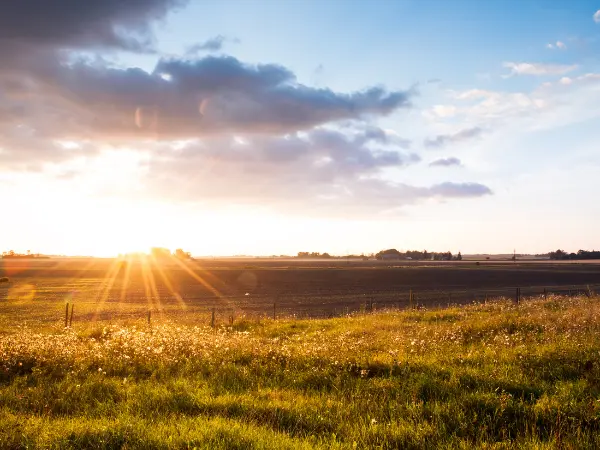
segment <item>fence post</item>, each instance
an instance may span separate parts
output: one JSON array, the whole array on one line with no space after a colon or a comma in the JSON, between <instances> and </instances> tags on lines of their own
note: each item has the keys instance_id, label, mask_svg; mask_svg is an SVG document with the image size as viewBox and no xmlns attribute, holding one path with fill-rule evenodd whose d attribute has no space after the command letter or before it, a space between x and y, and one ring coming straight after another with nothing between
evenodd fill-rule
<instances>
[{"instance_id":1,"label":"fence post","mask_svg":"<svg viewBox=\"0 0 600 450\"><path fill-rule=\"evenodd\" d=\"M410 289L409 292L409 308L412 309L413 307L413 296L412 289Z\"/></svg>"},{"instance_id":2,"label":"fence post","mask_svg":"<svg viewBox=\"0 0 600 450\"><path fill-rule=\"evenodd\" d=\"M69 304L67 301L65 309L65 328L69 327L68 326L68 322L69 308Z\"/></svg>"},{"instance_id":3,"label":"fence post","mask_svg":"<svg viewBox=\"0 0 600 450\"><path fill-rule=\"evenodd\" d=\"M521 295L520 288L518 287L516 288L515 299L515 303L518 304L519 304L521 299Z\"/></svg>"},{"instance_id":4,"label":"fence post","mask_svg":"<svg viewBox=\"0 0 600 450\"><path fill-rule=\"evenodd\" d=\"M69 328L72 327L73 317L74 303L73 305L72 303L71 308L69 323Z\"/></svg>"},{"instance_id":5,"label":"fence post","mask_svg":"<svg viewBox=\"0 0 600 450\"><path fill-rule=\"evenodd\" d=\"M544 288L543 294L544 298L544 300L547 300L547 288Z\"/></svg>"},{"instance_id":6,"label":"fence post","mask_svg":"<svg viewBox=\"0 0 600 450\"><path fill-rule=\"evenodd\" d=\"M147 320L149 327L151 324L151 310L149 309L147 313Z\"/></svg>"},{"instance_id":7,"label":"fence post","mask_svg":"<svg viewBox=\"0 0 600 450\"><path fill-rule=\"evenodd\" d=\"M211 319L211 327L214 328L215 326L215 307L212 308Z\"/></svg>"}]
</instances>

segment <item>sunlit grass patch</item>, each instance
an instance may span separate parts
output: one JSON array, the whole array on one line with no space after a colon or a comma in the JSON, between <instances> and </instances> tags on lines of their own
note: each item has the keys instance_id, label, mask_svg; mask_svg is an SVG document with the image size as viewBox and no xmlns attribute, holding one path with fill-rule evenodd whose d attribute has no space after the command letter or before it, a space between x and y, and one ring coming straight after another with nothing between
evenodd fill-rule
<instances>
[{"instance_id":1,"label":"sunlit grass patch","mask_svg":"<svg viewBox=\"0 0 600 450\"><path fill-rule=\"evenodd\" d=\"M263 319L237 318L233 324L219 324L215 329L189 315L184 321L154 319L150 325L143 319L81 323L66 329L59 323L37 329L35 320L7 322L0 336L0 448L249 448L464 448L468 447L511 448L597 447L600 437L600 299L584 297L535 299L517 305L506 300L440 310L386 311L327 320ZM22 314L28 310L16 305L11 314Z\"/></svg>"}]
</instances>

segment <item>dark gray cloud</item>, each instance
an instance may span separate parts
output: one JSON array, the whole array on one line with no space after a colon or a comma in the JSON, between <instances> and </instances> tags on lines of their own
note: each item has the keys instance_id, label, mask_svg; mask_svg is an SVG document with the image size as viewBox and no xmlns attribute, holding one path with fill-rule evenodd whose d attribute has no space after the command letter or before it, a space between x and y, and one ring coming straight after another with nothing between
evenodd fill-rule
<instances>
[{"instance_id":1,"label":"dark gray cloud","mask_svg":"<svg viewBox=\"0 0 600 450\"><path fill-rule=\"evenodd\" d=\"M167 196L168 200L201 203L214 208L223 205L259 205L288 213L297 212L325 216L338 215L361 216L395 209L427 199L437 199L480 197L492 193L486 186L474 183L441 183L426 188L388 181L380 178L384 169L406 167L419 161L418 155L406 153L399 147L383 140L373 131L356 130L352 133L320 128L306 133L298 133L284 137L256 136L241 138L221 138L195 142L175 150L166 145L160 146L146 168L143 184L151 190L153 196Z\"/></svg>"},{"instance_id":2,"label":"dark gray cloud","mask_svg":"<svg viewBox=\"0 0 600 450\"><path fill-rule=\"evenodd\" d=\"M2 2L0 18L0 50L16 46L25 46L75 49L108 48L132 51L147 51L152 49L153 38L149 26L154 21L162 18L172 9L188 2L186 0L19 0Z\"/></svg>"},{"instance_id":3,"label":"dark gray cloud","mask_svg":"<svg viewBox=\"0 0 600 450\"><path fill-rule=\"evenodd\" d=\"M429 166L434 167L442 167L459 166L463 165L460 159L455 157L449 157L447 158L442 158L432 161L429 165Z\"/></svg>"},{"instance_id":4,"label":"dark gray cloud","mask_svg":"<svg viewBox=\"0 0 600 450\"><path fill-rule=\"evenodd\" d=\"M433 186L429 189L430 193L434 196L449 198L454 198L477 197L493 194L490 188L482 184L469 182L467 183L461 183L445 182Z\"/></svg>"},{"instance_id":5,"label":"dark gray cloud","mask_svg":"<svg viewBox=\"0 0 600 450\"><path fill-rule=\"evenodd\" d=\"M412 93L402 91L388 92L379 86L352 93L338 93L328 89L316 89L297 83L295 76L289 69L275 64L250 65L228 56L219 57L209 56L195 61L170 59L159 61L152 74L136 68L122 70L84 61L39 67L37 73L30 73L15 80L27 80L30 85L26 97L3 90L0 80L0 95L6 95L12 108L25 116L33 128L43 127L54 139L82 139L101 138L105 140L142 139L190 139L228 132L235 133L288 133L342 120L359 120L366 117L387 115L400 108L409 108ZM60 126L47 126L55 121L60 116Z\"/></svg>"},{"instance_id":6,"label":"dark gray cloud","mask_svg":"<svg viewBox=\"0 0 600 450\"><path fill-rule=\"evenodd\" d=\"M483 129L479 127L474 127L472 128L465 129L453 134L444 134L438 135L433 138L429 138L424 141L424 145L429 148L439 148L451 144L459 143L467 140L475 138L479 136L483 133Z\"/></svg>"},{"instance_id":7,"label":"dark gray cloud","mask_svg":"<svg viewBox=\"0 0 600 450\"><path fill-rule=\"evenodd\" d=\"M202 42L189 46L186 52L186 56L195 56L200 53L205 52L217 52L221 50L226 42L239 43L239 39L235 38L229 38L219 35Z\"/></svg>"},{"instance_id":8,"label":"dark gray cloud","mask_svg":"<svg viewBox=\"0 0 600 450\"><path fill-rule=\"evenodd\" d=\"M104 60L105 52L117 50L148 52L155 51L151 25L185 0L20 0L4 5L0 15L0 126L0 170L40 170L50 162L59 177L75 180L85 175L86 165L67 163L99 155L105 146L119 146L145 154L140 174L144 195L217 205L231 204L260 205L281 210L320 214L371 214L431 198L478 197L492 193L483 184L440 183L425 188L382 179L387 169L403 168L420 160L418 155L406 151L412 142L372 125L372 120L411 106L414 90L388 91L379 85L348 93L301 85L292 71L278 64L246 64L233 57L162 58L151 73L137 68L117 68ZM193 47L194 52L221 50L225 38L218 37ZM462 138L460 133L449 140Z\"/></svg>"}]
</instances>

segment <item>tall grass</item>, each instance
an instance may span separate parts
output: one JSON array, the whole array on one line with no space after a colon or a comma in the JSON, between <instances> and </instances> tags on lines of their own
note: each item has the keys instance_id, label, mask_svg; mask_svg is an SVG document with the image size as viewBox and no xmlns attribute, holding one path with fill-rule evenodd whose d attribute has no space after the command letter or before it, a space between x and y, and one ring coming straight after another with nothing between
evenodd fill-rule
<instances>
[{"instance_id":1,"label":"tall grass","mask_svg":"<svg viewBox=\"0 0 600 450\"><path fill-rule=\"evenodd\" d=\"M552 297L515 304L502 301L445 310L396 312L387 311L328 320L239 322L216 330L170 322L102 325L64 329L58 325L39 334L31 323L0 336L0 448L534 448L600 448L600 298L566 298Z\"/></svg>"}]
</instances>

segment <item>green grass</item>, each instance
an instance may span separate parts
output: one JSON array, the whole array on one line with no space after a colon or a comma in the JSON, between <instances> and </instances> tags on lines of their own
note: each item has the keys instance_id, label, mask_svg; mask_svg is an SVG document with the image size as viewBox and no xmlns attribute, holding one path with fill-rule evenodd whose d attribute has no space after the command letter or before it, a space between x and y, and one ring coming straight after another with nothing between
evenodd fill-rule
<instances>
[{"instance_id":1,"label":"green grass","mask_svg":"<svg viewBox=\"0 0 600 450\"><path fill-rule=\"evenodd\" d=\"M233 327L214 329L156 320L150 329L144 322L81 324L64 331L59 323L39 329L31 321L11 327L5 323L0 338L0 448L277 448L600 448L600 298L552 298L513 304L501 301L467 307L430 311L382 312L327 320L237 321Z\"/></svg>"}]
</instances>

